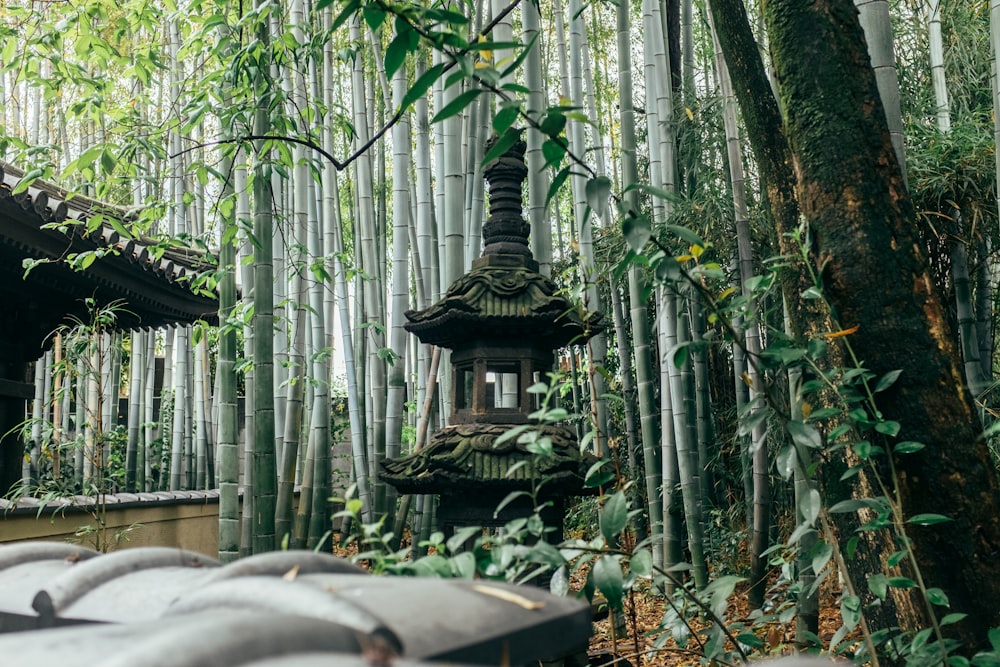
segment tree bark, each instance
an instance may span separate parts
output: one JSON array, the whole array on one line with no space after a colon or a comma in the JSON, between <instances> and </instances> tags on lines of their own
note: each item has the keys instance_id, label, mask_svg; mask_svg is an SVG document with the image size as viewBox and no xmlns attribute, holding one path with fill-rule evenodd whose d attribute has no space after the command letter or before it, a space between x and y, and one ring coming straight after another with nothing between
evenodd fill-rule
<instances>
[{"instance_id":1,"label":"tree bark","mask_svg":"<svg viewBox=\"0 0 1000 667\"><path fill-rule=\"evenodd\" d=\"M764 11L798 183L796 189L799 205L812 231L826 296L841 327L861 327L850 339L869 369L879 376L900 368L904 375L878 399L884 417L902 423L901 438L927 444L921 452L897 457L903 514L946 513L954 521L934 526L909 528L917 561L929 586L940 586L950 598L951 610L970 614L953 631L970 647L985 647L987 630L1000 622L1000 578L995 576L995 561L1000 551L1000 501L996 470L979 435L981 430L971 399L964 386L956 342L917 239L915 216L891 142L857 13L850 0L802 3L797 0L768 0Z\"/></svg>"}]
</instances>

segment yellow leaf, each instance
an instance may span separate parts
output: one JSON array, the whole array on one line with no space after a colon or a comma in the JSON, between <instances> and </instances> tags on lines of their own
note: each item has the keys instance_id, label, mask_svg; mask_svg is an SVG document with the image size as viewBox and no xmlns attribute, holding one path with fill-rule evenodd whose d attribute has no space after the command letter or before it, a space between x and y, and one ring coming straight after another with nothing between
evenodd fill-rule
<instances>
[{"instance_id":1,"label":"yellow leaf","mask_svg":"<svg viewBox=\"0 0 1000 667\"><path fill-rule=\"evenodd\" d=\"M807 402L802 402L802 415L804 419L808 419L808 418L811 413L812 409L811 404Z\"/></svg>"},{"instance_id":2,"label":"yellow leaf","mask_svg":"<svg viewBox=\"0 0 1000 667\"><path fill-rule=\"evenodd\" d=\"M689 251L692 256L696 259L700 257L704 253L704 248L698 244L694 244L689 247Z\"/></svg>"},{"instance_id":3,"label":"yellow leaf","mask_svg":"<svg viewBox=\"0 0 1000 667\"><path fill-rule=\"evenodd\" d=\"M726 298L736 292L738 288L735 286L731 286L725 290L718 295L717 300L722 300Z\"/></svg>"},{"instance_id":4,"label":"yellow leaf","mask_svg":"<svg viewBox=\"0 0 1000 667\"><path fill-rule=\"evenodd\" d=\"M741 376L742 381L744 382L746 386L751 387L752 385L752 381L748 373L749 372L744 371Z\"/></svg>"},{"instance_id":5,"label":"yellow leaf","mask_svg":"<svg viewBox=\"0 0 1000 667\"><path fill-rule=\"evenodd\" d=\"M850 328L841 330L840 331L823 334L825 338L829 339L833 339L850 335L854 333L859 330L860 325L856 325Z\"/></svg>"},{"instance_id":6,"label":"yellow leaf","mask_svg":"<svg viewBox=\"0 0 1000 667\"><path fill-rule=\"evenodd\" d=\"M686 107L685 108L685 112L689 119L692 120L694 119L694 115L692 110L690 108Z\"/></svg>"},{"instance_id":7,"label":"yellow leaf","mask_svg":"<svg viewBox=\"0 0 1000 667\"><path fill-rule=\"evenodd\" d=\"M478 70L481 69L487 69L491 67L489 63L483 62L477 62L474 64L474 68Z\"/></svg>"},{"instance_id":8,"label":"yellow leaf","mask_svg":"<svg viewBox=\"0 0 1000 667\"><path fill-rule=\"evenodd\" d=\"M691 254L685 254L687 255L682 255L677 257L676 260L680 263L682 263L690 261L695 258L693 258Z\"/></svg>"},{"instance_id":9,"label":"yellow leaf","mask_svg":"<svg viewBox=\"0 0 1000 667\"><path fill-rule=\"evenodd\" d=\"M562 106L572 106L572 102L570 99L566 97L561 95L559 98L559 105Z\"/></svg>"}]
</instances>

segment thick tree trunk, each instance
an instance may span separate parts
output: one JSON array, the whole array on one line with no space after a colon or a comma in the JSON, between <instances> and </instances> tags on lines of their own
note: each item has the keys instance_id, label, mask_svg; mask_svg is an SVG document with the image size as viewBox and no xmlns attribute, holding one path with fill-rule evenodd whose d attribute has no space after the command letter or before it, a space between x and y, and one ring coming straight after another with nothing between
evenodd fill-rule
<instances>
[{"instance_id":1,"label":"thick tree trunk","mask_svg":"<svg viewBox=\"0 0 1000 667\"><path fill-rule=\"evenodd\" d=\"M812 231L827 298L841 327L861 327L850 339L868 368L879 376L899 368L904 372L899 382L878 397L884 417L902 423L901 438L926 443L925 450L897 458L903 514L946 513L953 521L935 526L910 528L914 551L928 585L941 587L951 600L951 610L970 614L955 630L968 646L985 646L987 630L1000 622L1000 578L996 577L995 559L1000 552L1000 506L996 470L980 437L980 425L963 381L954 337L932 282L915 233L915 217L893 149L857 14L851 0L830 0L808 4L793 0L770 0L763 6L783 105L787 112L786 131L796 163L798 203Z\"/></svg>"}]
</instances>

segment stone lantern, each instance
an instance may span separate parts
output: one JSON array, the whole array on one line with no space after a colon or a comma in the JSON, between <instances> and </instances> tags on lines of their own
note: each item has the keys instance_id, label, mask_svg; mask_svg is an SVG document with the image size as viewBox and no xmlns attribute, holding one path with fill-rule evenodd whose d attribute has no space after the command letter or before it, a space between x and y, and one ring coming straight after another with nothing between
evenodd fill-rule
<instances>
[{"instance_id":1,"label":"stone lantern","mask_svg":"<svg viewBox=\"0 0 1000 667\"><path fill-rule=\"evenodd\" d=\"M381 477L401 493L440 494L438 520L447 536L462 525L501 526L513 518L529 516L535 507L527 496L495 513L498 505L511 491L539 489L537 501L547 504L541 515L546 525L557 528L552 538L560 540L566 496L583 494L584 475L595 457L580 452L575 432L563 426L535 424L530 429L551 442L551 455L531 454L527 443L515 437L498 444L497 439L516 425L532 423L530 415L540 407L540 395L527 392L534 383L548 381L547 373L553 369L555 351L571 343L582 344L597 331L600 314L582 312L560 293L556 284L541 274L528 246L529 225L522 218L521 189L527 170L523 159L525 144L521 141L484 169L490 196L490 213L483 227L483 255L472 263L472 270L457 280L439 302L421 311L408 311L405 328L425 343L451 349L452 407L449 424L434 434L424 448L407 456L384 461Z\"/></svg>"}]
</instances>

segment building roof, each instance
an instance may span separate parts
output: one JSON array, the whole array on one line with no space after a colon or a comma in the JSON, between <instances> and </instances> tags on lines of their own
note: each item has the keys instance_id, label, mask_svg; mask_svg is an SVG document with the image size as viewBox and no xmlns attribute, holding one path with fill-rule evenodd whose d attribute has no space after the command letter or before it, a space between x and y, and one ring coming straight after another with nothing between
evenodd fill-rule
<instances>
[{"instance_id":1,"label":"building roof","mask_svg":"<svg viewBox=\"0 0 1000 667\"><path fill-rule=\"evenodd\" d=\"M129 666L152 665L182 667L254 665L264 659L288 659L288 666L322 651L329 665L358 665L362 656L369 666L434 661L487 665L527 665L585 648L591 631L590 607L580 600L557 597L537 587L490 582L422 577L376 577L333 555L308 551L270 552L223 565L205 555L169 548L129 548L102 556L81 546L56 543L23 543L0 547L0 655L15 664L83 667L96 664ZM376 661L372 649L386 652L383 660Z\"/></svg>"},{"instance_id":2,"label":"building roof","mask_svg":"<svg viewBox=\"0 0 1000 667\"><path fill-rule=\"evenodd\" d=\"M119 229L128 225L129 211L100 203L37 180L22 193L12 195L24 172L0 161L0 292L10 316L18 320L16 326L38 345L70 315L86 320L85 299L93 298L98 306L122 302L117 324L119 328L149 328L218 318L214 295L193 289L191 280L212 268L198 250L180 247L164 248L149 238L127 239L109 221L117 221ZM83 271L74 270L65 260L70 255L95 251L100 256ZM99 213L103 223L90 233L86 223ZM25 274L25 259L42 261Z\"/></svg>"}]
</instances>

